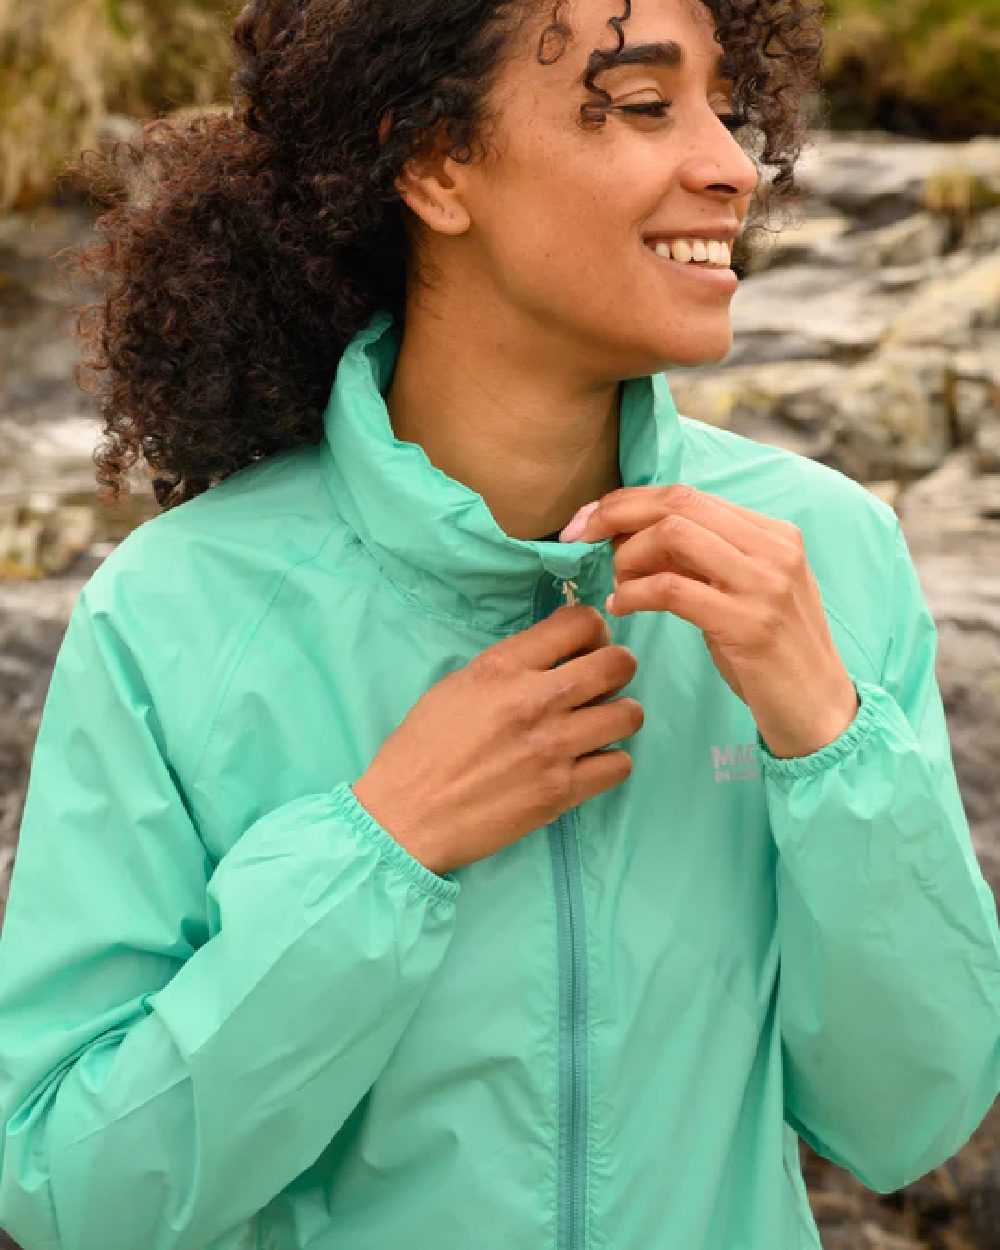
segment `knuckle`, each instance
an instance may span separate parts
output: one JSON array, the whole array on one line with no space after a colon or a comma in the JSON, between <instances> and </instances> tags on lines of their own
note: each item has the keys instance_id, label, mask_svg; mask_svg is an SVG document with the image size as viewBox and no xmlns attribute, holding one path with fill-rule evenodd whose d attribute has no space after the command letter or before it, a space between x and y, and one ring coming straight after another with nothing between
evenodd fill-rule
<instances>
[{"instance_id":1,"label":"knuckle","mask_svg":"<svg viewBox=\"0 0 1000 1250\"><path fill-rule=\"evenodd\" d=\"M787 569L772 565L765 572L762 583L766 588L766 595L767 603L765 611L772 611L777 610L773 605L782 603L792 591L794 584L794 579Z\"/></svg>"},{"instance_id":2,"label":"knuckle","mask_svg":"<svg viewBox=\"0 0 1000 1250\"><path fill-rule=\"evenodd\" d=\"M778 562L781 569L789 576L794 576L801 568L805 560L805 551L804 546L800 546L793 543L790 543L782 547Z\"/></svg>"},{"instance_id":3,"label":"knuckle","mask_svg":"<svg viewBox=\"0 0 1000 1250\"><path fill-rule=\"evenodd\" d=\"M698 493L695 488L683 483L673 483L664 488L663 493L664 500L669 506L685 508L690 506L697 497Z\"/></svg>"},{"instance_id":4,"label":"knuckle","mask_svg":"<svg viewBox=\"0 0 1000 1250\"><path fill-rule=\"evenodd\" d=\"M671 513L660 522L661 527L668 533L673 533L684 528L686 524L686 520L684 516L678 513Z\"/></svg>"},{"instance_id":5,"label":"knuckle","mask_svg":"<svg viewBox=\"0 0 1000 1250\"><path fill-rule=\"evenodd\" d=\"M781 524L782 529L789 541L804 549L804 536L800 527L791 521L784 520Z\"/></svg>"},{"instance_id":6,"label":"knuckle","mask_svg":"<svg viewBox=\"0 0 1000 1250\"><path fill-rule=\"evenodd\" d=\"M538 722L545 709L545 690L526 690L522 686L506 694L504 702L504 720L515 732L525 732L533 728Z\"/></svg>"},{"instance_id":7,"label":"knuckle","mask_svg":"<svg viewBox=\"0 0 1000 1250\"><path fill-rule=\"evenodd\" d=\"M470 667L476 679L484 683L498 682L506 678L508 671L507 661L495 647L488 647L477 655Z\"/></svg>"},{"instance_id":8,"label":"knuckle","mask_svg":"<svg viewBox=\"0 0 1000 1250\"><path fill-rule=\"evenodd\" d=\"M546 680L536 696L536 709L544 715L564 706L574 692L577 682L568 673L565 666L546 672Z\"/></svg>"},{"instance_id":9,"label":"knuckle","mask_svg":"<svg viewBox=\"0 0 1000 1250\"><path fill-rule=\"evenodd\" d=\"M762 613L759 623L759 632L762 639L766 642L773 640L780 632L783 616L780 610L775 606L769 605Z\"/></svg>"},{"instance_id":10,"label":"knuckle","mask_svg":"<svg viewBox=\"0 0 1000 1250\"><path fill-rule=\"evenodd\" d=\"M552 762L545 768L538 783L538 794L545 806L562 805L566 800L570 792L572 781L571 767L563 757L557 762Z\"/></svg>"},{"instance_id":11,"label":"knuckle","mask_svg":"<svg viewBox=\"0 0 1000 1250\"><path fill-rule=\"evenodd\" d=\"M794 570L786 568L780 571L776 580L775 591L776 598L780 601L788 601L795 594L796 580Z\"/></svg>"},{"instance_id":12,"label":"knuckle","mask_svg":"<svg viewBox=\"0 0 1000 1250\"><path fill-rule=\"evenodd\" d=\"M536 727L526 738L525 743L531 760L547 772L556 771L565 760L565 754L562 731L557 725L550 723Z\"/></svg>"}]
</instances>

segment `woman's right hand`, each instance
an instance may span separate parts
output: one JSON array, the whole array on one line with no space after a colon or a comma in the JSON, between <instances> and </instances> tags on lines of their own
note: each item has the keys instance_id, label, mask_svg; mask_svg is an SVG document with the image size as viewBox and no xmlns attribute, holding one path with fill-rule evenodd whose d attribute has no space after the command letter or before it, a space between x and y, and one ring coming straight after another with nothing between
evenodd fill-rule
<instances>
[{"instance_id":1,"label":"woman's right hand","mask_svg":"<svg viewBox=\"0 0 1000 1250\"><path fill-rule=\"evenodd\" d=\"M430 688L386 740L367 769L351 787L358 801L409 853L438 875L488 856L557 818L562 812L621 783L632 772L632 758L625 749L601 750L639 730L645 718L641 703L629 696L601 702L630 682L638 665L629 648L611 644L609 627L595 607L564 604L544 620L489 647Z\"/></svg>"}]
</instances>

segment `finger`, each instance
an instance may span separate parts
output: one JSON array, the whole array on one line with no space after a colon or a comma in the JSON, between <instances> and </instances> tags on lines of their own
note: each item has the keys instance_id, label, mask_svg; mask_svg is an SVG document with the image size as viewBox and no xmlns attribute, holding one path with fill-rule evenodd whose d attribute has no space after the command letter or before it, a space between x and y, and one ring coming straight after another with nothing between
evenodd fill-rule
<instances>
[{"instance_id":1,"label":"finger","mask_svg":"<svg viewBox=\"0 0 1000 1250\"><path fill-rule=\"evenodd\" d=\"M729 510L749 523L770 532L784 534L789 523L784 520L739 505L719 495L704 493L707 498L720 507Z\"/></svg>"},{"instance_id":2,"label":"finger","mask_svg":"<svg viewBox=\"0 0 1000 1250\"><path fill-rule=\"evenodd\" d=\"M616 571L620 582L667 571L666 560L692 572L708 584L718 586L734 593L751 593L760 582L757 562L744 554L727 539L696 521L680 514L671 514L633 536L623 547L617 556Z\"/></svg>"},{"instance_id":3,"label":"finger","mask_svg":"<svg viewBox=\"0 0 1000 1250\"><path fill-rule=\"evenodd\" d=\"M584 605L561 604L552 614L528 629L509 636L488 648L502 656L510 656L520 667L534 669L540 672L548 670L569 656L596 650L611 643L611 636L607 623L596 608Z\"/></svg>"},{"instance_id":4,"label":"finger","mask_svg":"<svg viewBox=\"0 0 1000 1250\"><path fill-rule=\"evenodd\" d=\"M599 502L610 504L636 492L666 494L671 507L682 507L684 498L694 495L711 501L741 517L746 521L770 532L787 535L796 528L791 522L740 505L720 495L701 490L686 483L673 483L659 486L622 487L607 493Z\"/></svg>"},{"instance_id":5,"label":"finger","mask_svg":"<svg viewBox=\"0 0 1000 1250\"><path fill-rule=\"evenodd\" d=\"M727 507L717 497L686 487L679 491L674 488L638 487L614 492L603 500L588 520L579 541L595 542L610 537L617 555L626 539L669 515L687 516L716 532L745 554L765 554L772 546L773 538L788 538L783 531L751 522L737 506Z\"/></svg>"},{"instance_id":6,"label":"finger","mask_svg":"<svg viewBox=\"0 0 1000 1250\"><path fill-rule=\"evenodd\" d=\"M750 614L733 596L695 579L681 575L660 573L623 584L614 594L608 605L609 614L619 616L635 611L665 611L682 618L706 633L727 638L737 638L742 624L748 626Z\"/></svg>"}]
</instances>

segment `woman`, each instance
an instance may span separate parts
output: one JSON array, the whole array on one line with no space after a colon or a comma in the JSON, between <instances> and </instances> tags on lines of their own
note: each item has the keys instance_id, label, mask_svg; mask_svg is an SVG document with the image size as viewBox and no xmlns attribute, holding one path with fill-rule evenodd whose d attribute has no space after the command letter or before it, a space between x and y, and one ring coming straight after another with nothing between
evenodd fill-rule
<instances>
[{"instance_id":1,"label":"woman","mask_svg":"<svg viewBox=\"0 0 1000 1250\"><path fill-rule=\"evenodd\" d=\"M141 202L106 215L90 267L114 275L92 343L105 372L102 482L113 485L140 454L155 468L162 512L119 545L82 589L60 650L40 725L0 954L0 1064L4 1130L0 1223L27 1247L106 1250L472 1250L787 1250L820 1244L798 1166L798 1137L880 1192L909 1184L964 1145L996 1094L1000 948L995 905L972 851L934 674L935 628L893 511L836 471L678 415L662 369L723 359L730 345L728 245L744 238L759 179L754 143L786 193L801 131L798 109L815 67L818 16L805 3L545 1L253 3L236 23L247 112L146 136L158 175ZM586 502L582 528L557 531Z\"/></svg>"}]
</instances>

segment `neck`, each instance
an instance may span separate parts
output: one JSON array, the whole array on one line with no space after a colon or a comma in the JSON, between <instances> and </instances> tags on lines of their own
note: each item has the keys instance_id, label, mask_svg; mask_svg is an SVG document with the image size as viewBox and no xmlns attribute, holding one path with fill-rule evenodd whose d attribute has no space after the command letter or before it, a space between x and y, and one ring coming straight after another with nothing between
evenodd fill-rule
<instances>
[{"instance_id":1,"label":"neck","mask_svg":"<svg viewBox=\"0 0 1000 1250\"><path fill-rule=\"evenodd\" d=\"M522 540L538 538L563 527L580 507L622 485L619 461L620 390L617 382L587 382L582 370L545 348L536 335L507 333L469 323L467 316L450 321L411 306L406 312L400 350L385 402L396 439L419 444L435 468L480 494L499 526L508 536Z\"/></svg>"}]
</instances>

